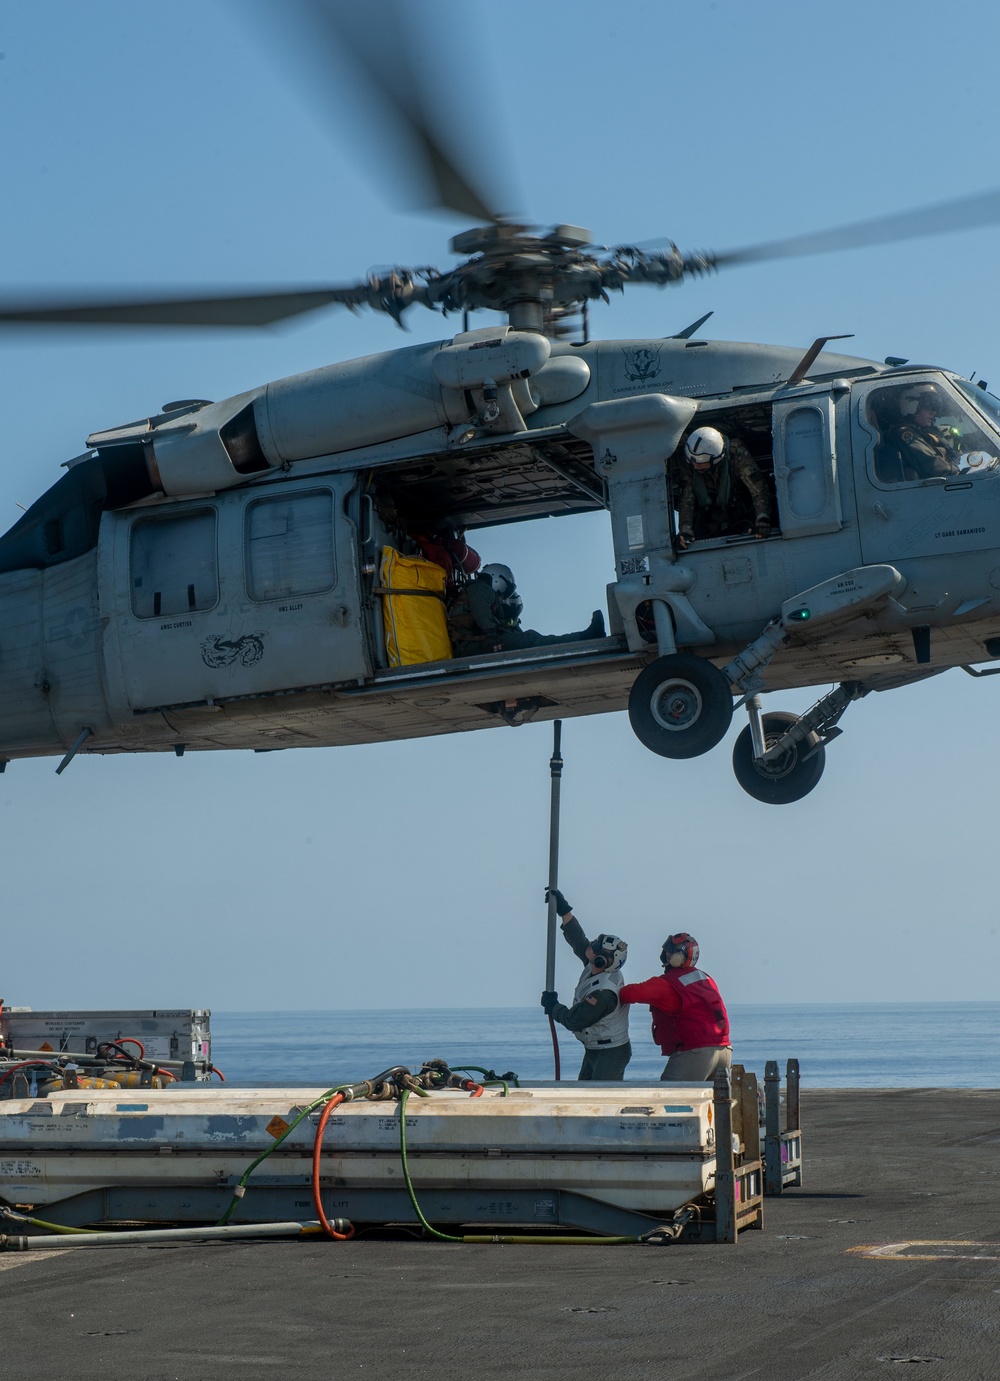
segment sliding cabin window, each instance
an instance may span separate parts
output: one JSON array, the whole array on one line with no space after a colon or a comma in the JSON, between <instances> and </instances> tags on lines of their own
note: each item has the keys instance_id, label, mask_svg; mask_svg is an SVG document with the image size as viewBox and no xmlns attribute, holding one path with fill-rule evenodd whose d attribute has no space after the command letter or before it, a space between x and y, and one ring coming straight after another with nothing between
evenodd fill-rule
<instances>
[{"instance_id":1,"label":"sliding cabin window","mask_svg":"<svg viewBox=\"0 0 1000 1381\"><path fill-rule=\"evenodd\" d=\"M130 550L131 605L136 617L145 619L183 616L214 607L219 596L216 529L218 516L213 508L170 517L141 519L132 525Z\"/></svg>"},{"instance_id":2,"label":"sliding cabin window","mask_svg":"<svg viewBox=\"0 0 1000 1381\"><path fill-rule=\"evenodd\" d=\"M327 591L334 586L336 579L333 537L333 494L324 489L257 500L248 506L245 521L247 590L251 599L259 602Z\"/></svg>"}]
</instances>

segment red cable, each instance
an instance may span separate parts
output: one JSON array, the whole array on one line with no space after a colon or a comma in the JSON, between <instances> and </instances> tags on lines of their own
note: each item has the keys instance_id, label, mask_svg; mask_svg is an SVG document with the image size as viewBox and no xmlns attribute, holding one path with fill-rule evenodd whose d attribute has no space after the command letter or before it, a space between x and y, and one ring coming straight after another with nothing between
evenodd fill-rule
<instances>
[{"instance_id":1,"label":"red cable","mask_svg":"<svg viewBox=\"0 0 1000 1381\"><path fill-rule=\"evenodd\" d=\"M168 1069L158 1067L153 1071L158 1075L164 1076L174 1081L177 1081L177 1075Z\"/></svg>"},{"instance_id":2,"label":"red cable","mask_svg":"<svg viewBox=\"0 0 1000 1381\"><path fill-rule=\"evenodd\" d=\"M221 1081L225 1084L226 1080L224 1073L217 1067L211 1064L210 1069L210 1073L214 1073L218 1075Z\"/></svg>"},{"instance_id":3,"label":"red cable","mask_svg":"<svg viewBox=\"0 0 1000 1381\"><path fill-rule=\"evenodd\" d=\"M59 1069L53 1062L34 1060L26 1060L9 1066L0 1077L0 1083L4 1082L10 1075L19 1069L28 1068L51 1069Z\"/></svg>"},{"instance_id":4,"label":"red cable","mask_svg":"<svg viewBox=\"0 0 1000 1381\"><path fill-rule=\"evenodd\" d=\"M139 1059L145 1059L145 1048L143 1042L136 1038L125 1037L109 1043L113 1046L120 1046L129 1043L136 1044L139 1048Z\"/></svg>"},{"instance_id":5,"label":"red cable","mask_svg":"<svg viewBox=\"0 0 1000 1381\"><path fill-rule=\"evenodd\" d=\"M348 1233L338 1233L327 1220L321 1201L320 1176L322 1145L326 1124L333 1109L345 1100L343 1094L337 1093L325 1105L317 1127L312 1156L312 1189L314 1209L325 1234L334 1240L347 1241L355 1235L355 1228L350 1224Z\"/></svg>"},{"instance_id":6,"label":"red cable","mask_svg":"<svg viewBox=\"0 0 1000 1381\"><path fill-rule=\"evenodd\" d=\"M554 1019L550 1015L548 1019L549 1023L553 1048L554 1060L554 1077L556 1082L561 1081L560 1052Z\"/></svg>"}]
</instances>

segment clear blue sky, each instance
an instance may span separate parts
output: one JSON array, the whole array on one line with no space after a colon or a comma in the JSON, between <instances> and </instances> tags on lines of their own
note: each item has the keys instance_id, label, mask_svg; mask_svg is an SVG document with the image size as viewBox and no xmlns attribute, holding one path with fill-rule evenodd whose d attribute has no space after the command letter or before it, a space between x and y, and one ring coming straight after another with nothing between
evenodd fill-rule
<instances>
[{"instance_id":1,"label":"clear blue sky","mask_svg":"<svg viewBox=\"0 0 1000 1381\"><path fill-rule=\"evenodd\" d=\"M542 984L550 728L543 725L360 749L79 759L58 779L54 759L12 764L0 781L3 937L0 992L9 1002L45 1006L373 1007L534 1003ZM729 248L985 190L996 182L994 81L1000 10L983 2L683 3L512 0L503 6L428 2L420 9L450 25L471 72L464 98L497 111L527 218L583 224L607 244L671 234L683 248ZM562 879L584 922L629 938L631 978L647 977L666 931L688 928L701 940L703 961L732 1002L993 999L998 961L993 813L998 767L997 684L956 673L852 707L817 792L795 807L766 808L743 794L730 774L730 742L695 762L666 763L639 747L623 714L567 723ZM241 3L6 0L0 9L0 289L346 282L377 263L448 264L446 240L463 222L401 211L372 178L368 121L342 102L334 130L316 118ZM745 269L662 293L640 288L593 314L597 335L660 337L714 308L714 336L806 346L819 334L856 333L846 349L867 357L899 355L999 381L997 227L936 240ZM145 415L171 397L221 397L305 368L406 343L387 319L326 313L279 332L137 333L0 337L0 529L49 485L92 430ZM601 516L484 534L482 555L517 568L531 625L553 630L580 626L603 598L613 559ZM459 327L413 315L409 340L436 339ZM767 708L806 706L813 694L776 696ZM561 987L571 988L576 966L560 956Z\"/></svg>"}]
</instances>

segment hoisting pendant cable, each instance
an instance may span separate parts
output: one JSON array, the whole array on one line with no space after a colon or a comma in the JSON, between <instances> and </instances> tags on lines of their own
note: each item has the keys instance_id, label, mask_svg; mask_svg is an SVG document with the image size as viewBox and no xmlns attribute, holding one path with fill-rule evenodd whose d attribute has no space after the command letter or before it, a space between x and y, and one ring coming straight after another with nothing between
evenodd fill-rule
<instances>
[{"instance_id":1,"label":"hoisting pendant cable","mask_svg":"<svg viewBox=\"0 0 1000 1381\"><path fill-rule=\"evenodd\" d=\"M545 990L549 992L555 991L555 964L557 923L556 892L558 885L558 863L561 778L563 763L561 752L561 739L562 721L557 719L553 724L553 751L550 760L550 821L549 844L547 934ZM554 1018L549 1014L548 1019L553 1048L555 1081L561 1081L560 1051Z\"/></svg>"}]
</instances>

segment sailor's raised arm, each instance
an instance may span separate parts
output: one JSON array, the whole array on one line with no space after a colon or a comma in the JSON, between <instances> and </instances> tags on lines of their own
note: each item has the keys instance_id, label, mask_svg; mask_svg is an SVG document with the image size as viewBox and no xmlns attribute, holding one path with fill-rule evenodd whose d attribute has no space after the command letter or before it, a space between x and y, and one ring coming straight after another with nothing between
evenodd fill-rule
<instances>
[{"instance_id":1,"label":"sailor's raised arm","mask_svg":"<svg viewBox=\"0 0 1000 1381\"><path fill-rule=\"evenodd\" d=\"M590 943L561 890L557 889L546 889L545 898L547 902L552 895L555 899L556 907L564 937L582 963L589 962L586 952Z\"/></svg>"}]
</instances>

